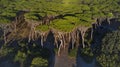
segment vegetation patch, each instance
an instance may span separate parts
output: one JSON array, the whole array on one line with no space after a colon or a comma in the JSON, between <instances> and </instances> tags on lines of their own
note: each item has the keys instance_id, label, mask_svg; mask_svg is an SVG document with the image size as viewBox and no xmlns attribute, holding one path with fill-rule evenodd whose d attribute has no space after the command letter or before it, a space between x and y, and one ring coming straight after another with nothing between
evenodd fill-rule
<instances>
[{"instance_id":1,"label":"vegetation patch","mask_svg":"<svg viewBox=\"0 0 120 67\"><path fill-rule=\"evenodd\" d=\"M97 18L107 18L118 17L114 14L120 12L119 8L119 0L115 0L114 2L110 0L107 1L103 0L98 1L94 0L84 0L86 1L80 0L48 0L42 0L38 1L34 0L30 1L31 0L25 1L27 0L19 0L15 1L15 0L10 1L6 0L1 0L0 3L0 23L8 23L12 21L16 15L17 12L21 10L26 10L30 12L25 15L25 17L26 19L38 21L42 21L42 19L46 16L52 16L57 17L53 20L50 20L50 24L49 26L45 25L41 25L36 29L42 30L40 31L45 31L51 29L49 28L54 28L58 30L68 32L72 30L77 26L91 26L91 23L96 21ZM102 3L102 7L101 5ZM112 6L113 5L115 6Z\"/></svg>"},{"instance_id":2,"label":"vegetation patch","mask_svg":"<svg viewBox=\"0 0 120 67\"><path fill-rule=\"evenodd\" d=\"M48 67L48 61L44 59L39 57L34 57L36 58L33 58L31 65L31 67Z\"/></svg>"},{"instance_id":3,"label":"vegetation patch","mask_svg":"<svg viewBox=\"0 0 120 67\"><path fill-rule=\"evenodd\" d=\"M73 49L71 49L69 53L69 57L72 58L76 58L77 57L77 53L78 51L77 50L79 49L75 48Z\"/></svg>"}]
</instances>

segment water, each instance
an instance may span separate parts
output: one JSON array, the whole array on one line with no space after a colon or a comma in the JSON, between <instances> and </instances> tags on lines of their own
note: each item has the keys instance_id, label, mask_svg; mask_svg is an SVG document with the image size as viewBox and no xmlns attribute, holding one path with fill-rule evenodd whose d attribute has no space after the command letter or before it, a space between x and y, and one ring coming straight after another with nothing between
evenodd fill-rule
<instances>
[{"instance_id":1,"label":"water","mask_svg":"<svg viewBox=\"0 0 120 67\"><path fill-rule=\"evenodd\" d=\"M77 65L76 67L95 67L95 58L91 61L93 62L88 63L84 61L86 60L83 60L83 58L79 56L77 59L77 63L76 61Z\"/></svg>"}]
</instances>

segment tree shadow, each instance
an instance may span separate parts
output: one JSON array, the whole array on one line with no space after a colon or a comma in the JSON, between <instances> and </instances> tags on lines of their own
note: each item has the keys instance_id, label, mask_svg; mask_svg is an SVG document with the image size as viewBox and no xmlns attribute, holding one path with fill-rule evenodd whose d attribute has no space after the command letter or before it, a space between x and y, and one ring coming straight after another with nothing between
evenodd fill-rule
<instances>
[{"instance_id":1,"label":"tree shadow","mask_svg":"<svg viewBox=\"0 0 120 67\"><path fill-rule=\"evenodd\" d=\"M48 61L48 67L54 67L55 61L55 55L54 46L55 48L54 43L54 33L53 35L52 30L51 32L50 30L48 34L45 42L44 45L45 48L49 49L50 54L49 52L50 55Z\"/></svg>"}]
</instances>

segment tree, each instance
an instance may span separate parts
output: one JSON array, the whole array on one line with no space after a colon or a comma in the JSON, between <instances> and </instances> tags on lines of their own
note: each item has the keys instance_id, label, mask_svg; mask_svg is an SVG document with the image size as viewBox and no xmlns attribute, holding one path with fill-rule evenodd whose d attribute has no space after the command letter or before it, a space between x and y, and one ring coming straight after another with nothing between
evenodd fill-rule
<instances>
[{"instance_id":1,"label":"tree","mask_svg":"<svg viewBox=\"0 0 120 67\"><path fill-rule=\"evenodd\" d=\"M36 58L33 58L31 65L31 67L48 67L48 61L39 57L34 57Z\"/></svg>"},{"instance_id":2,"label":"tree","mask_svg":"<svg viewBox=\"0 0 120 67\"><path fill-rule=\"evenodd\" d=\"M102 67L115 67L113 66L118 67L119 67L120 63L117 62L120 62L120 53L119 55L120 51L119 53L120 49L120 37L119 33L120 35L120 30L117 30L117 31L107 34L104 38L102 42L102 45L101 52L100 56L97 57L97 61L101 64Z\"/></svg>"},{"instance_id":3,"label":"tree","mask_svg":"<svg viewBox=\"0 0 120 67\"><path fill-rule=\"evenodd\" d=\"M27 57L27 56L24 52L18 51L18 52L15 57L15 61L16 61L20 62L20 67L24 67L24 63Z\"/></svg>"}]
</instances>

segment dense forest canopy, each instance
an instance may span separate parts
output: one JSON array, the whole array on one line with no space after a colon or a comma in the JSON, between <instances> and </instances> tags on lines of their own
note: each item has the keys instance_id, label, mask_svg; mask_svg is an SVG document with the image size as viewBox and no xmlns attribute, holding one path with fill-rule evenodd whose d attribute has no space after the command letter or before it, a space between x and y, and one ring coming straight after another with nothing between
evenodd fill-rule
<instances>
[{"instance_id":1,"label":"dense forest canopy","mask_svg":"<svg viewBox=\"0 0 120 67\"><path fill-rule=\"evenodd\" d=\"M98 63L98 67L116 67L120 66L119 61L120 63L120 29L117 28L120 26L119 18L120 20L120 0L0 0L0 61L1 63L1 58L5 59L7 58L11 64L11 62L16 63L18 62L21 66L22 67L27 67L26 65L30 65L28 67L47 67L52 63L50 58L52 54L58 54L57 57L64 54L69 55L69 58L75 59L76 55L78 58L80 53L80 56L88 62L91 62L94 58L95 56L95 59ZM66 51L66 53L63 52Z\"/></svg>"},{"instance_id":2,"label":"dense forest canopy","mask_svg":"<svg viewBox=\"0 0 120 67\"><path fill-rule=\"evenodd\" d=\"M120 34L119 36L120 32L120 28L119 30L109 33L103 38L101 48L101 53L97 58L98 61L102 67L119 67L120 63L119 64L120 60Z\"/></svg>"},{"instance_id":3,"label":"dense forest canopy","mask_svg":"<svg viewBox=\"0 0 120 67\"><path fill-rule=\"evenodd\" d=\"M119 13L120 11L120 6L119 8L120 2L119 0L10 0L12 1L6 0L0 0L0 23L2 23L11 22L14 18L15 17L17 12L22 10L25 11L29 11L29 13L25 14L25 18L30 20L34 20L40 22L42 20L47 20L46 17L48 18L48 21L43 21L49 23L50 23L49 27L46 25L39 26L37 29L45 31L52 27L53 28L63 31L70 31L75 27L79 25L90 26L91 23L96 21L97 18L110 18L117 17L116 13ZM52 22L54 23L51 23Z\"/></svg>"}]
</instances>

